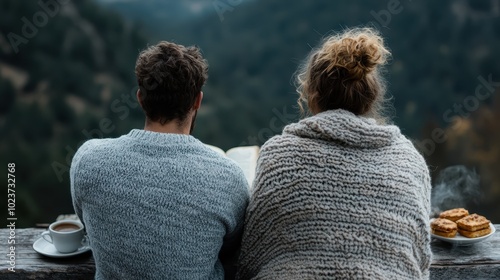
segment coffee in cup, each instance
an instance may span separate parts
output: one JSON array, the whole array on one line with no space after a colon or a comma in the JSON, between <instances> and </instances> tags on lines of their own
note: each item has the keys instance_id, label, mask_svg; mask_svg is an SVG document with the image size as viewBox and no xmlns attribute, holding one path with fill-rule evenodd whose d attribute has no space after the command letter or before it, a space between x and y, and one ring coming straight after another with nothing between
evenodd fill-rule
<instances>
[{"instance_id":1,"label":"coffee in cup","mask_svg":"<svg viewBox=\"0 0 500 280\"><path fill-rule=\"evenodd\" d=\"M59 224L53 228L54 231L59 232L71 232L76 231L80 229L80 227L74 224L68 223L61 223L63 224Z\"/></svg>"},{"instance_id":2,"label":"coffee in cup","mask_svg":"<svg viewBox=\"0 0 500 280\"><path fill-rule=\"evenodd\" d=\"M80 222L71 220L65 220L52 223L49 227L49 231L42 232L42 237L48 242L53 244L57 251L61 253L71 253L78 250L82 246L86 245L87 241L84 231L84 226Z\"/></svg>"}]
</instances>

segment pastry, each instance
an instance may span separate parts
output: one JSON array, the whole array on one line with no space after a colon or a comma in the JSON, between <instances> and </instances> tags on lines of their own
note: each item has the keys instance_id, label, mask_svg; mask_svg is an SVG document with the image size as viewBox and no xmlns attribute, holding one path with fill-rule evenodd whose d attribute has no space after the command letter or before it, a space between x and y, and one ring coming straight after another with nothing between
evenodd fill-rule
<instances>
[{"instance_id":1,"label":"pastry","mask_svg":"<svg viewBox=\"0 0 500 280\"><path fill-rule=\"evenodd\" d=\"M483 216L476 214L472 214L457 221L458 230L460 234L466 237L470 238L474 238L483 236L491 233L490 225L490 221Z\"/></svg>"},{"instance_id":2,"label":"pastry","mask_svg":"<svg viewBox=\"0 0 500 280\"><path fill-rule=\"evenodd\" d=\"M491 228L489 227L487 228L475 231L468 231L458 228L458 232L463 236L469 238L475 238L487 235L491 233Z\"/></svg>"},{"instance_id":3,"label":"pastry","mask_svg":"<svg viewBox=\"0 0 500 280\"><path fill-rule=\"evenodd\" d=\"M454 222L465 217L469 215L469 211L463 208L454 208L456 209L452 209L442 212L439 217L440 218L442 218L450 220Z\"/></svg>"},{"instance_id":4,"label":"pastry","mask_svg":"<svg viewBox=\"0 0 500 280\"><path fill-rule=\"evenodd\" d=\"M439 218L435 219L431 222L431 231L433 234L445 237L451 238L456 236L457 230L457 224L447 219Z\"/></svg>"}]
</instances>

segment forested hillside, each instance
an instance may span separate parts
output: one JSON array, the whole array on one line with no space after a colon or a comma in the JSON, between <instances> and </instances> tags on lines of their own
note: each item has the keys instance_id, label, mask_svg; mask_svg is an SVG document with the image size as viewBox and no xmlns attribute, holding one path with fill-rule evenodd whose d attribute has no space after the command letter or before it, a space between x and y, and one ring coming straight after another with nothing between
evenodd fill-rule
<instances>
[{"instance_id":1,"label":"forested hillside","mask_svg":"<svg viewBox=\"0 0 500 280\"><path fill-rule=\"evenodd\" d=\"M125 123L122 118L127 107L120 96L133 90L135 80L133 70L138 50L144 47L146 41L139 31L116 14L101 9L91 1L68 1L67 4L49 7L49 11L53 11L53 17L34 1L2 0L0 4L0 105L0 152L3 160L16 163L18 225L32 225L34 221L49 221L62 212L72 212L72 207L69 192L69 162L81 141L93 137L108 137L118 135L134 126L139 127L142 123L142 111L131 108ZM33 20L35 14L41 11L47 14L46 25L39 19ZM33 31L26 27L25 18L34 26ZM0 174L6 174L5 167Z\"/></svg>"},{"instance_id":2,"label":"forested hillside","mask_svg":"<svg viewBox=\"0 0 500 280\"><path fill-rule=\"evenodd\" d=\"M284 125L299 118L292 75L310 50L331 32L354 26L369 25L380 28L393 55L386 73L394 107L390 112L393 119L424 153L434 175L446 166L460 164L476 169L481 178L482 203L471 204L475 211L490 211L491 219L500 223L500 209L496 208L500 197L500 135L498 86L500 81L500 56L496 53L500 46L500 2L495 0L399 1L396 7L388 7L389 1L329 1L325 0L303 1L268 0L238 1L127 1L110 3L104 0L69 1L48 17L48 21L27 37L24 18L32 23L36 12L45 11L36 1L2 0L0 6L0 152L7 161L16 161L19 199L17 206L23 225L49 221L62 212L72 212L69 190L68 163L81 142L91 137L115 137L143 125L142 113L133 98L136 89L133 69L137 53L149 43L165 40L201 47L210 65L209 78L194 134L203 141L225 149L240 145L261 145L271 136L280 132ZM483 80L490 81L489 95L481 99L475 98L477 86L485 86ZM436 131L446 136L444 141L434 141ZM25 39L12 44L12 32Z\"/></svg>"}]
</instances>

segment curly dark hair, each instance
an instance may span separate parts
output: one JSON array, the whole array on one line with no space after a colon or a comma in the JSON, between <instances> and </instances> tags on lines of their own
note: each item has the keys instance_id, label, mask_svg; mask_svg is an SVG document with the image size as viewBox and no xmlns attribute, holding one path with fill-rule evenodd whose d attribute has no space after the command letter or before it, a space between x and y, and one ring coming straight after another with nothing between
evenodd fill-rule
<instances>
[{"instance_id":1,"label":"curly dark hair","mask_svg":"<svg viewBox=\"0 0 500 280\"><path fill-rule=\"evenodd\" d=\"M147 117L150 121L159 122L163 124L173 120L183 122L186 118L189 112L193 107L197 97L208 76L208 65L206 60L202 56L199 48L193 46L187 47L166 41L162 41L157 44L148 48L140 53L136 62L135 71L141 95L141 105Z\"/></svg>"}]
</instances>

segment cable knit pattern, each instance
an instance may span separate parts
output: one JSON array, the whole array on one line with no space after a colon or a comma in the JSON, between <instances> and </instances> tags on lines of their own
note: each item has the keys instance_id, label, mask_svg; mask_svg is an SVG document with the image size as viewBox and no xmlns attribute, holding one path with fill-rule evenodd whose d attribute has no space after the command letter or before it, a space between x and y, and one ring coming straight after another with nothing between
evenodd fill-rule
<instances>
[{"instance_id":1,"label":"cable knit pattern","mask_svg":"<svg viewBox=\"0 0 500 280\"><path fill-rule=\"evenodd\" d=\"M129 134L115 139L95 139L86 142L74 156L70 172L73 203L77 214L86 226L96 264L96 279L224 279L224 270L218 255L222 247L226 255L238 250L249 193L247 183L242 171L234 162L213 151L192 136L151 132L133 129Z\"/></svg>"},{"instance_id":2,"label":"cable knit pattern","mask_svg":"<svg viewBox=\"0 0 500 280\"><path fill-rule=\"evenodd\" d=\"M333 110L324 112L285 127L282 135L273 137L262 147L253 191L248 209L237 278L242 279L428 279L431 258L429 225L431 183L428 169L423 158L400 132L396 126L377 124L375 120L357 116L344 110Z\"/></svg>"}]
</instances>

